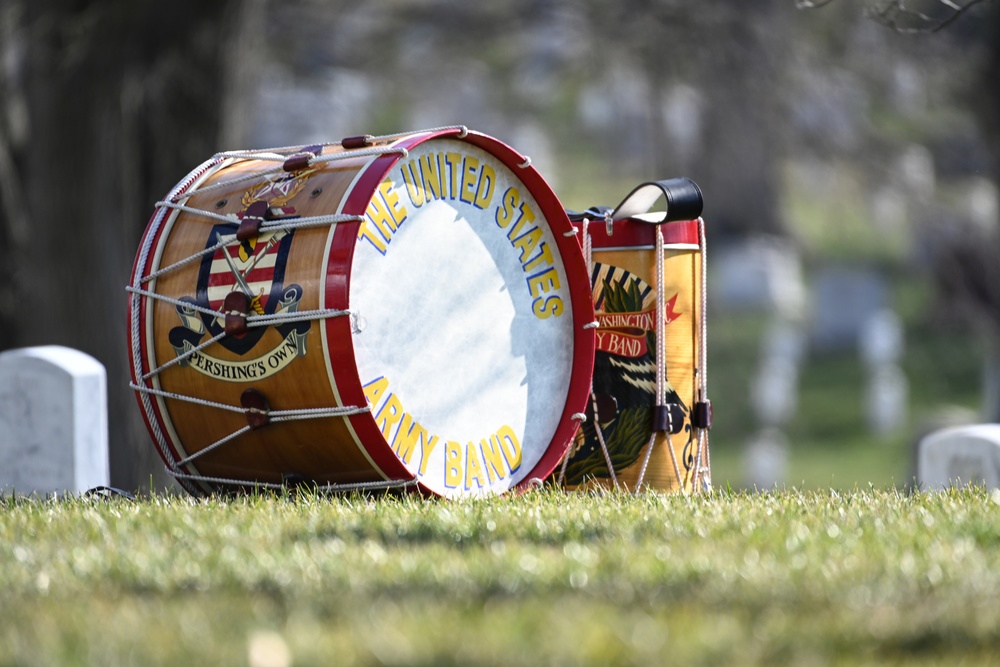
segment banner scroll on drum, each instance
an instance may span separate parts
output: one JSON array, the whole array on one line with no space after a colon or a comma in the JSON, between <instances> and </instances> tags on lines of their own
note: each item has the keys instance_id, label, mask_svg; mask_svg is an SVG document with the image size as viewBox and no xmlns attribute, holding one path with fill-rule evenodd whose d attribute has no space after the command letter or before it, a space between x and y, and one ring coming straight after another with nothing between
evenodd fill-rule
<instances>
[{"instance_id":1,"label":"banner scroll on drum","mask_svg":"<svg viewBox=\"0 0 1000 667\"><path fill-rule=\"evenodd\" d=\"M517 484L538 462L553 438L569 389L573 358L573 315L565 269L552 232L536 201L514 172L488 152L464 141L442 140L421 143L395 165L374 193L359 230L352 268L350 303L363 325L354 338L358 372L379 430L403 463L428 488L445 496L499 493Z\"/></svg>"}]
</instances>

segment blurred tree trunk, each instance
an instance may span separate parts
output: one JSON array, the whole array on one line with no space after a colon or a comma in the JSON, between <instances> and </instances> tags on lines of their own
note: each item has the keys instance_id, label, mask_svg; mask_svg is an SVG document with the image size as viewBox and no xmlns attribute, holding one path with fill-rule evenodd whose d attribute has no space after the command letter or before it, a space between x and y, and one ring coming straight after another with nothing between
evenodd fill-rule
<instances>
[{"instance_id":1,"label":"blurred tree trunk","mask_svg":"<svg viewBox=\"0 0 1000 667\"><path fill-rule=\"evenodd\" d=\"M780 193L782 189L780 167L785 149L785 130L789 114L783 104L789 35L786 0L757 0L752 15L746 13L741 0L713 0L724 20L719 22L710 41L701 45L701 56L707 63L703 80L705 99L703 125L704 144L691 174L706 193L706 219L717 237L756 234L786 235L788 231L781 212Z\"/></svg>"},{"instance_id":2,"label":"blurred tree trunk","mask_svg":"<svg viewBox=\"0 0 1000 667\"><path fill-rule=\"evenodd\" d=\"M995 3L991 10L990 27L986 35L986 42L989 46L988 55L980 78L980 84L972 96L975 101L974 106L994 161L994 182L1000 192L1000 84L1000 5ZM984 373L983 382L984 392L983 419L993 422L1000 422L1000 290L994 289L992 293L998 297L991 302L977 305L987 309L992 316L987 318L988 352L984 361ZM990 242L984 243L979 249L986 265L990 267L986 280L992 285L1000 285L1000 268L997 264L997 259L1000 255L1000 228L994 230Z\"/></svg>"},{"instance_id":3,"label":"blurred tree trunk","mask_svg":"<svg viewBox=\"0 0 1000 667\"><path fill-rule=\"evenodd\" d=\"M143 426L128 381L126 338L126 285L140 235L156 201L189 170L220 148L219 141L234 106L236 70L247 65L237 46L252 41L240 38L261 12L260 2L201 2L194 0L154 3L117 0L90 2L79 0L1 0L3 12L6 66L1 87L5 117L0 126L0 263L4 272L0 304L0 347L63 344L91 354L105 365L108 374L111 477L114 485L132 489L166 485L168 478Z\"/></svg>"}]
</instances>

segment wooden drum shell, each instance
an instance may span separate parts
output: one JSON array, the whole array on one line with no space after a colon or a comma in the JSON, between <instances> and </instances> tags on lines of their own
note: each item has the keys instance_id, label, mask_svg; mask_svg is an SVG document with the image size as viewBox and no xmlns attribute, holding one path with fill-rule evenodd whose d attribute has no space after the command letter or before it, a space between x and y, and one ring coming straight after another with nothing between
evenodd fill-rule
<instances>
[{"instance_id":1,"label":"wooden drum shell","mask_svg":"<svg viewBox=\"0 0 1000 667\"><path fill-rule=\"evenodd\" d=\"M197 495L226 489L283 485L300 479L329 487L411 485L419 480L390 447L371 412L285 421L249 429L247 412L217 406L239 406L248 387L266 398L270 412L364 407L369 403L358 374L354 343L358 322L350 315L323 317L295 325L306 333L291 331L292 325L266 327L250 351L234 352L216 342L178 364L177 331L192 338L198 333L183 331L176 300L191 297L205 284L207 230L220 223L174 208L161 208L152 218L134 265L129 306L133 382L146 424L168 468L186 490ZM342 153L346 159L324 162L295 172L272 174L269 179L285 179L273 187L263 175L282 163L222 156L206 162L179 184L166 200L222 216L241 214L261 188L267 188L269 208L290 207L299 218L338 214L363 217L379 185L408 150L438 138L459 139L488 152L514 172L562 239L558 241L569 282L583 283L586 274L574 239L562 233L570 228L560 205L543 180L515 151L488 137L456 129L394 137L371 147L398 147L402 152L373 155L361 150L355 158L338 146L325 146L320 153L325 157ZM280 287L299 286L298 312L350 310L352 271L362 221L346 221L331 225L297 228L274 243L273 263L283 269ZM572 379L551 444L531 470L524 470L518 486L549 474L570 444L578 423L572 417L583 411L592 365L594 335L581 326L593 319L588 290L575 287L571 296L574 325ZM189 263L151 278L150 274L185 260ZM208 341L211 330L185 348ZM211 190L212 185L224 181L232 185ZM145 292L175 300L149 298ZM220 379L219 373L233 373L229 379ZM278 285L276 268L270 280Z\"/></svg>"}]
</instances>

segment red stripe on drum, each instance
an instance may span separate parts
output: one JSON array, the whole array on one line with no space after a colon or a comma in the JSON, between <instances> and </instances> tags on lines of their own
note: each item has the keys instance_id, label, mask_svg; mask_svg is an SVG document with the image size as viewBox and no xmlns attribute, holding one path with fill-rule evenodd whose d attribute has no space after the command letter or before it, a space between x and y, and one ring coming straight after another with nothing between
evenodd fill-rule
<instances>
[{"instance_id":1,"label":"red stripe on drum","mask_svg":"<svg viewBox=\"0 0 1000 667\"><path fill-rule=\"evenodd\" d=\"M588 224L588 231L592 240L592 247L597 248L655 246L655 230L659 226L663 233L664 245L681 244L698 246L700 244L698 220L669 222L660 225L627 219L612 221L612 234L608 235L606 225L603 219L595 219ZM582 230L582 223L574 222L574 226Z\"/></svg>"}]
</instances>

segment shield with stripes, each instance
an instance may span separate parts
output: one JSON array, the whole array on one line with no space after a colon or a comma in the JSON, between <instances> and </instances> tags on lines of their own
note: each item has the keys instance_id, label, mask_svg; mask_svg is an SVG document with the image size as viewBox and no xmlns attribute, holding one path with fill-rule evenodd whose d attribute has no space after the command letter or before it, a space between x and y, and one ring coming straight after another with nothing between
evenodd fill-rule
<instances>
[{"instance_id":1,"label":"shield with stripes","mask_svg":"<svg viewBox=\"0 0 1000 667\"><path fill-rule=\"evenodd\" d=\"M214 311L222 311L225 298L231 291L245 292L251 299L251 315L269 315L274 313L282 299L286 261L294 233L291 229L265 232L254 238L242 241L237 239L231 226L218 225L213 227L205 248L217 247L213 253L206 253L201 262L197 286L197 302ZM256 327L239 336L227 336L219 342L231 352L242 355L250 351L261 338L267 327ZM202 321L213 336L223 332L225 323L223 318L202 313Z\"/></svg>"}]
</instances>

